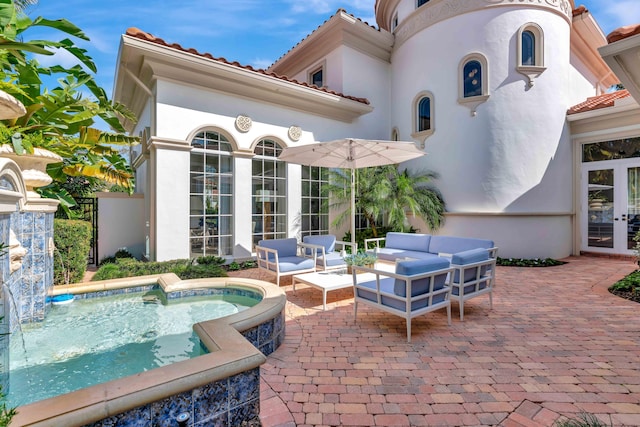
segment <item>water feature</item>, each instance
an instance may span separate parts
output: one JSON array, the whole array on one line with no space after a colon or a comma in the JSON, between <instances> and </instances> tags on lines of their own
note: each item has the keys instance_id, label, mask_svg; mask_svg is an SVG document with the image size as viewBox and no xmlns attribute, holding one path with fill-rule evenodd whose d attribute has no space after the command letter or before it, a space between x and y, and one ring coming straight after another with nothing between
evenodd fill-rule
<instances>
[{"instance_id":1,"label":"water feature","mask_svg":"<svg viewBox=\"0 0 640 427\"><path fill-rule=\"evenodd\" d=\"M117 294L109 297L79 299L69 304L52 306L44 322L25 325L21 328L22 341L14 338L11 342L8 404L13 405L22 405L104 382L153 369L200 355L206 352L192 329L192 324L237 313L257 304L259 300L251 297L231 294L191 297L167 300L161 291Z\"/></svg>"}]
</instances>

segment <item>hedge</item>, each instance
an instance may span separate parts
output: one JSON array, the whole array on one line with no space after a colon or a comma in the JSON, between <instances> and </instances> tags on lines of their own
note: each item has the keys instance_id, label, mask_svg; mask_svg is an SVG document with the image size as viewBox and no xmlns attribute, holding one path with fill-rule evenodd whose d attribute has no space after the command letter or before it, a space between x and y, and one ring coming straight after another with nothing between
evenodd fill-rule
<instances>
[{"instance_id":1,"label":"hedge","mask_svg":"<svg viewBox=\"0 0 640 427\"><path fill-rule=\"evenodd\" d=\"M86 270L89 251L91 247L91 226L89 222L78 220L54 219L54 242L55 246L54 269L54 284L65 284L81 282L82 281Z\"/></svg>"}]
</instances>

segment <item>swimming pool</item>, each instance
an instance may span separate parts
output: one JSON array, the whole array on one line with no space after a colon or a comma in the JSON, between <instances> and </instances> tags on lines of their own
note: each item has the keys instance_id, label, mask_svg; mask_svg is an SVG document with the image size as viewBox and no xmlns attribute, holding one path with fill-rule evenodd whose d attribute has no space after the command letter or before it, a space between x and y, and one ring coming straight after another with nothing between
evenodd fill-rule
<instances>
[{"instance_id":1,"label":"swimming pool","mask_svg":"<svg viewBox=\"0 0 640 427\"><path fill-rule=\"evenodd\" d=\"M126 427L140 426L143 419L146 425L175 425L177 415L188 412L191 416L187 426L206 425L236 426L257 421L260 408L260 364L284 342L286 295L282 289L268 282L244 278L217 278L181 280L173 274L149 276L58 286L53 289L52 296L68 293L87 293L108 294L121 291L132 292L138 287L153 284L169 295L191 296L198 289L249 291L260 295L263 299L253 307L222 318L196 323L193 327L202 343L209 352L203 355L50 398L19 406L12 424L23 426L60 426L71 427L116 425Z\"/></svg>"},{"instance_id":2,"label":"swimming pool","mask_svg":"<svg viewBox=\"0 0 640 427\"><path fill-rule=\"evenodd\" d=\"M238 313L257 304L261 298L256 294L240 294L231 290L223 290L213 295L167 299L162 291L155 290L150 292L127 293L105 297L79 299L67 305L55 305L50 309L44 322L22 326L22 336L14 336L11 341L10 366L8 403L13 406L22 405L108 381L146 371L201 355L207 352L193 330L193 324Z\"/></svg>"}]
</instances>

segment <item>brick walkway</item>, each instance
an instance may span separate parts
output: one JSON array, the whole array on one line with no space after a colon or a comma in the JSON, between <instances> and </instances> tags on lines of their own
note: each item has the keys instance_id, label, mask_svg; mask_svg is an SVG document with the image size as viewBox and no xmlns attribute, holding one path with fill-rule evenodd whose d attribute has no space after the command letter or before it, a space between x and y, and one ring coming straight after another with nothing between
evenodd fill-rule
<instances>
[{"instance_id":1,"label":"brick walkway","mask_svg":"<svg viewBox=\"0 0 640 427\"><path fill-rule=\"evenodd\" d=\"M412 343L407 344L404 320L364 306L354 323L352 294L348 289L328 293L328 310L323 312L321 292L301 285L293 293L289 277L281 282L287 293L287 334L285 342L261 368L261 419L264 427L281 426L551 426L560 415L572 417L583 411L594 414L610 426L640 426L640 305L615 297L607 292L607 287L633 270L636 266L630 261L574 256L567 265L548 268L498 267L493 309L489 310L488 297L475 298L465 305L465 322L459 322L457 303L453 303L453 325L447 326L445 312L434 312L413 320ZM254 269L235 274L271 280Z\"/></svg>"}]
</instances>

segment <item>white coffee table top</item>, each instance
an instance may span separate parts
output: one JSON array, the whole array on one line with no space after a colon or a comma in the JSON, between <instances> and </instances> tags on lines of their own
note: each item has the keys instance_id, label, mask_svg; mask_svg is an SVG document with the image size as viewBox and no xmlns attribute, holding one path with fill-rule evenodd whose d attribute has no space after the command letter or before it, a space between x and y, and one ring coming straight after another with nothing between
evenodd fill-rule
<instances>
[{"instance_id":1,"label":"white coffee table top","mask_svg":"<svg viewBox=\"0 0 640 427\"><path fill-rule=\"evenodd\" d=\"M346 269L334 269L336 270L320 271L295 275L291 278L294 292L296 283L302 283L314 287L323 291L323 309L326 309L326 294L328 291L346 288L353 286L353 279L352 274L346 272ZM375 274L371 273L361 273L357 275L358 282L365 281L375 280ZM376 268L382 270L394 271L394 264L377 263Z\"/></svg>"}]
</instances>

